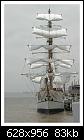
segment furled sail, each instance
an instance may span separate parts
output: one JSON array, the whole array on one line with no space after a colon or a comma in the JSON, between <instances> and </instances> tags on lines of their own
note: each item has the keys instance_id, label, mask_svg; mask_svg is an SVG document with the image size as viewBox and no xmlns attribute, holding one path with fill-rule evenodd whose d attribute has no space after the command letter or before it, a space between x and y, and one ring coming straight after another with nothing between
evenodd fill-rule
<instances>
[{"instance_id":1,"label":"furled sail","mask_svg":"<svg viewBox=\"0 0 84 140\"><path fill-rule=\"evenodd\" d=\"M71 45L56 45L56 47L62 50L69 51L70 51Z\"/></svg>"},{"instance_id":2,"label":"furled sail","mask_svg":"<svg viewBox=\"0 0 84 140\"><path fill-rule=\"evenodd\" d=\"M58 21L63 19L61 14L38 14L37 12L36 19L42 20L53 21Z\"/></svg>"},{"instance_id":3,"label":"furled sail","mask_svg":"<svg viewBox=\"0 0 84 140\"><path fill-rule=\"evenodd\" d=\"M40 77L41 75L41 77L46 75L48 74L44 71L43 71L36 73L32 72L26 73L22 73L20 74L27 77L31 77L29 78L34 79L36 77Z\"/></svg>"},{"instance_id":4,"label":"furled sail","mask_svg":"<svg viewBox=\"0 0 84 140\"><path fill-rule=\"evenodd\" d=\"M63 29L49 31L40 29L35 27L33 27L33 29L32 33L35 34L42 36L46 38L56 38L64 36L67 36L67 29L61 28Z\"/></svg>"},{"instance_id":5,"label":"furled sail","mask_svg":"<svg viewBox=\"0 0 84 140\"><path fill-rule=\"evenodd\" d=\"M54 65L53 63L56 63L54 64L58 66L61 65L59 66L64 66L68 68L73 65L74 61L73 59L71 60L70 60L66 59L68 60L64 59L65 60L60 59L56 59L52 58L54 59L49 59L46 57L42 58L44 57L40 58L36 58L26 59L26 61L27 65L31 65L31 67L32 69L36 67L47 66L47 63L52 63L51 65L55 66ZM41 64L36 62L44 62ZM58 62L60 63L57 63ZM37 64L36 65L36 63L37 63ZM63 65L64 64L66 65ZM67 66L68 65L70 66ZM53 69L54 69L54 68L53 67Z\"/></svg>"},{"instance_id":6,"label":"furled sail","mask_svg":"<svg viewBox=\"0 0 84 140\"><path fill-rule=\"evenodd\" d=\"M26 62L28 66L30 63L30 65L37 62L48 62L48 58L34 58L30 59L27 59Z\"/></svg>"},{"instance_id":7,"label":"furled sail","mask_svg":"<svg viewBox=\"0 0 84 140\"><path fill-rule=\"evenodd\" d=\"M36 50L42 48L44 48L48 50L58 48L65 51L70 51L71 45L28 45L30 51L31 49L31 51Z\"/></svg>"},{"instance_id":8,"label":"furled sail","mask_svg":"<svg viewBox=\"0 0 84 140\"><path fill-rule=\"evenodd\" d=\"M67 69L71 68L71 65L67 65L67 64L60 63L58 66L65 68L69 68Z\"/></svg>"},{"instance_id":9,"label":"furled sail","mask_svg":"<svg viewBox=\"0 0 84 140\"><path fill-rule=\"evenodd\" d=\"M74 59L70 60L62 60L60 59L59 61L67 65L71 65L72 66L74 62Z\"/></svg>"},{"instance_id":10,"label":"furled sail","mask_svg":"<svg viewBox=\"0 0 84 140\"><path fill-rule=\"evenodd\" d=\"M39 68L43 66L47 66L49 64L45 63L41 64L42 63L33 63L35 64L31 64L30 68L31 66L31 69Z\"/></svg>"},{"instance_id":11,"label":"furled sail","mask_svg":"<svg viewBox=\"0 0 84 140\"><path fill-rule=\"evenodd\" d=\"M48 50L56 48L56 45L28 45L30 51L40 49L40 48L44 48Z\"/></svg>"},{"instance_id":12,"label":"furled sail","mask_svg":"<svg viewBox=\"0 0 84 140\"><path fill-rule=\"evenodd\" d=\"M42 77L47 75L46 71L40 71L42 72L34 73L30 73L31 80L32 79L34 79L36 77Z\"/></svg>"},{"instance_id":13,"label":"furled sail","mask_svg":"<svg viewBox=\"0 0 84 140\"><path fill-rule=\"evenodd\" d=\"M30 51L39 49L40 48L44 46L42 45L27 45Z\"/></svg>"}]
</instances>

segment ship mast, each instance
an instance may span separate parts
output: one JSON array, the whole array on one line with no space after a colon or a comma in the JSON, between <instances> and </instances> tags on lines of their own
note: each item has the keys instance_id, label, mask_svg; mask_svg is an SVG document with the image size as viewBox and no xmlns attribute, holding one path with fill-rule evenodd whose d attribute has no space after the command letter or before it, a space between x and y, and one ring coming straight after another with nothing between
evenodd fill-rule
<instances>
[{"instance_id":1,"label":"ship mast","mask_svg":"<svg viewBox=\"0 0 84 140\"><path fill-rule=\"evenodd\" d=\"M52 59L53 54L52 53L52 49L48 50L48 56L49 60ZM48 73L52 73L53 71L51 65L51 63L49 61ZM53 74L49 75L50 84L50 88L51 90L53 86L52 85L52 77L53 79L52 75ZM52 27L52 23L49 19L48 24L49 32ZM48 38L47 43L48 41L49 46L50 44L51 46L53 41L52 38ZM52 13L51 12L50 8L49 7L48 14Z\"/></svg>"},{"instance_id":2,"label":"ship mast","mask_svg":"<svg viewBox=\"0 0 84 140\"><path fill-rule=\"evenodd\" d=\"M58 48L63 51L68 53L69 52L70 52L71 45L57 45L53 44L53 38L57 38L65 36L67 36L67 30L58 25L55 27L57 27L56 30L52 30L52 21L57 21L62 20L62 15L56 14L51 14L51 11L49 7L48 14L38 14L38 12L36 18L39 20L46 20L48 23L48 30L45 30L45 28L41 29L43 28L33 27L33 29L32 33L38 35L42 38L47 38L47 45L28 45L28 46L31 51L39 49L42 47L48 50L47 53L48 53L48 59L46 58L40 58L35 59L35 58L30 60L25 59L27 63L27 65L29 65L31 69L34 69L39 68L43 66L47 66L47 72L44 73L40 72L42 73L33 74L35 73L30 73L31 76L30 77L33 83L34 82L39 83L40 85L42 77L42 76L46 77L46 78L45 82L47 86L47 90L49 91L49 90L53 89L53 83L65 84L66 83L69 81L71 75L76 74L77 74L76 72L70 73L66 73L66 75L64 71L64 73L57 73L57 76L56 73L55 69L58 67L69 68L73 65L74 61L74 58L73 60L63 59L65 60L61 59L54 59L53 56L53 49ZM20 75L26 75L28 78L28 73L24 74L24 73ZM41 64L40 62L42 62L45 64ZM35 54L38 53L40 52L35 52ZM46 52L42 52L45 53L46 53ZM38 62L39 62L40 63L36 63ZM42 53L41 51L40 53ZM59 53L58 51L57 53ZM55 63L56 62L58 63Z\"/></svg>"}]
</instances>

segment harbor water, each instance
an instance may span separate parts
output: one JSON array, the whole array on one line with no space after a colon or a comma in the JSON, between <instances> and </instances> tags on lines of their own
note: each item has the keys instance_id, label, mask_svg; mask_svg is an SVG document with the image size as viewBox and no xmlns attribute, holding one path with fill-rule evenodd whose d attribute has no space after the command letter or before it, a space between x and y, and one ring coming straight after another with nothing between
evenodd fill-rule
<instances>
[{"instance_id":1,"label":"harbor water","mask_svg":"<svg viewBox=\"0 0 84 140\"><path fill-rule=\"evenodd\" d=\"M65 111L54 114L46 114L38 113L37 110L37 102L35 97L5 97L4 103L5 101L4 110L4 117L5 123L26 123L24 122L29 123L53 123L51 122L58 123L62 123L60 122L65 123L65 122L67 123L71 123L69 122L73 123L74 121L73 113L71 112Z\"/></svg>"}]
</instances>

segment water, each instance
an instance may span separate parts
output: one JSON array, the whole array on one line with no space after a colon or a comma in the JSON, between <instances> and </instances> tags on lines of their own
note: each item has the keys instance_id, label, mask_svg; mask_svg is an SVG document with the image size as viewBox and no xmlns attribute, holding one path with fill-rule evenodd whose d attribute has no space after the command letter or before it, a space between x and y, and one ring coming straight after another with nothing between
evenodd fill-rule
<instances>
[{"instance_id":1,"label":"water","mask_svg":"<svg viewBox=\"0 0 84 140\"><path fill-rule=\"evenodd\" d=\"M30 123L28 122L34 123L34 122L38 123L42 122L47 123L56 122L54 123L58 122L56 123L64 122L62 123L66 122L67 123L74 122L73 115L72 113L67 112L63 111L65 112L61 112L56 114L42 114L37 112L37 108L36 104L37 106L36 99L33 97L6 97L5 100L5 107L4 109L5 113L4 111L5 116L4 121L5 119L5 123L14 123L12 122L19 123L26 123L24 122Z\"/></svg>"}]
</instances>

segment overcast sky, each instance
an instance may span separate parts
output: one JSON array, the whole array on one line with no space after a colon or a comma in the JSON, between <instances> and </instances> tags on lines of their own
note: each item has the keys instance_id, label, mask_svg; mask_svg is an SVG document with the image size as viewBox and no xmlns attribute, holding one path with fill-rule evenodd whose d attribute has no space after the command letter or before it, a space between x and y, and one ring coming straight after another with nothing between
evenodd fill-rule
<instances>
[{"instance_id":1,"label":"overcast sky","mask_svg":"<svg viewBox=\"0 0 84 140\"><path fill-rule=\"evenodd\" d=\"M26 45L30 43L33 44L41 44L45 43L45 41L41 39L39 40L36 39L34 34L33 36L32 33L32 26L36 25L42 25L42 24L46 25L47 23L43 21L37 21L35 18L37 12L40 13L47 13L48 11L49 6L47 3L46 5L44 4L38 5L37 3L36 5L32 4L30 5L26 4L22 5L6 4L4 8L4 18L5 38L5 44L4 48L5 60L5 92L16 92L31 91L33 86L31 86L32 84L32 82L24 77L20 76L20 73L23 72L24 68L24 58L29 56L29 53L27 48ZM52 13L61 14L62 12L63 20L58 22L59 23L54 22L57 24L59 24L68 29L68 38L66 41L67 43L72 44L71 53L70 58L71 56L71 60L74 57L76 61L75 64L75 69L73 66L73 71L75 71L79 72L80 64L79 65L80 59L79 53L80 51L80 6L79 4L75 5L70 4L68 5L62 4L64 5L55 4L51 5L50 5Z\"/></svg>"}]
</instances>

